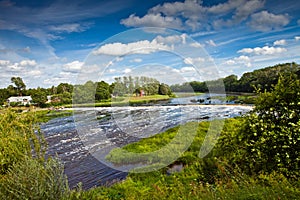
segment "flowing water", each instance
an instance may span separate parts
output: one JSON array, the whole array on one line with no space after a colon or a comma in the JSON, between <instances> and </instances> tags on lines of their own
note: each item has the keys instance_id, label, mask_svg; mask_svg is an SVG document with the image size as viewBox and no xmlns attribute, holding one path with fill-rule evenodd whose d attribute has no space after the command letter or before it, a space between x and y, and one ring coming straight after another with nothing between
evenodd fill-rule
<instances>
[{"instance_id":1,"label":"flowing water","mask_svg":"<svg viewBox=\"0 0 300 200\"><path fill-rule=\"evenodd\" d=\"M182 103L191 101L186 98L182 98L171 102L164 106L159 105L131 107L86 108L79 108L75 110L75 115L73 116L53 119L41 126L48 144L47 155L58 156L65 165L65 171L71 188L75 187L80 181L84 190L95 186L104 185L109 185L126 177L127 173L122 171L117 170L111 167L111 163L107 162L103 162L105 155L113 148L123 146L127 144L163 131L171 127L191 121L199 121L235 117L247 112L253 108L249 106L233 105L190 105ZM95 157L95 152L101 154L100 159ZM183 105L178 106L178 102Z\"/></svg>"}]
</instances>

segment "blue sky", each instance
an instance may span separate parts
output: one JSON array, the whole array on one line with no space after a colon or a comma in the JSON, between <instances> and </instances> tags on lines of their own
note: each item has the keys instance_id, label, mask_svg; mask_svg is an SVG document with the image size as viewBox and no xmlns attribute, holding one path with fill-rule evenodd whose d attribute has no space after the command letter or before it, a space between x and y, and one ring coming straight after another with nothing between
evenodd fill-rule
<instances>
[{"instance_id":1,"label":"blue sky","mask_svg":"<svg viewBox=\"0 0 300 200\"><path fill-rule=\"evenodd\" d=\"M170 84L193 80L203 80L235 74L239 76L246 72L280 63L293 62L300 63L300 0L215 0L211 1L205 0L168 1L114 0L107 1L97 0L75 0L71 1L57 0L34 1L12 0L1 0L0 5L0 87L8 87L12 76L21 76L28 87L46 87L57 85L61 82L76 83L82 78L112 82L114 77L124 75L145 75L155 77ZM149 51L143 50L147 45L155 50ZM150 30L144 27L159 27ZM136 52L137 48L143 52ZM96 72L91 69L96 68Z\"/></svg>"}]
</instances>

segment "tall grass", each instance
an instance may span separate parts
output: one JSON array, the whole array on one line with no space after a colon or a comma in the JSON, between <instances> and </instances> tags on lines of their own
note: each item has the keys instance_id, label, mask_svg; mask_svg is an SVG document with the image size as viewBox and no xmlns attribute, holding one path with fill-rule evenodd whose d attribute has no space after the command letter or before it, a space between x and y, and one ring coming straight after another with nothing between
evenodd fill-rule
<instances>
[{"instance_id":1,"label":"tall grass","mask_svg":"<svg viewBox=\"0 0 300 200\"><path fill-rule=\"evenodd\" d=\"M0 199L61 199L67 195L69 191L66 178L63 172L63 166L55 159L51 159L45 160L44 158L46 147L46 143L40 130L38 124L38 120L36 116L33 112L22 113L18 113L12 110L8 109L1 112L0 117Z\"/></svg>"}]
</instances>

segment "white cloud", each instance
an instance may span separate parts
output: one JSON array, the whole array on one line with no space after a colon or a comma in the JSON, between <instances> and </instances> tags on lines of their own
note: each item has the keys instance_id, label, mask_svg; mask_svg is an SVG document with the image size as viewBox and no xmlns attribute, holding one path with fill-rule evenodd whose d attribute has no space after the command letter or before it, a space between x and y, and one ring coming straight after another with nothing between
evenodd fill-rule
<instances>
[{"instance_id":1,"label":"white cloud","mask_svg":"<svg viewBox=\"0 0 300 200\"><path fill-rule=\"evenodd\" d=\"M22 60L19 64L22 66L36 66L37 64L35 60Z\"/></svg>"},{"instance_id":2,"label":"white cloud","mask_svg":"<svg viewBox=\"0 0 300 200\"><path fill-rule=\"evenodd\" d=\"M129 61L132 62L139 63L143 61L141 58L136 58L134 59Z\"/></svg>"},{"instance_id":3,"label":"white cloud","mask_svg":"<svg viewBox=\"0 0 300 200\"><path fill-rule=\"evenodd\" d=\"M233 12L233 14L230 19L226 19L226 20L222 19L218 19L213 22L213 24L214 28L219 29L217 28L232 26L246 20L249 16L262 8L263 8L265 1L263 0L250 0L252 1L246 0L229 0L228 2L222 3L219 4L210 8L209 9L210 12L223 15Z\"/></svg>"},{"instance_id":4,"label":"white cloud","mask_svg":"<svg viewBox=\"0 0 300 200\"><path fill-rule=\"evenodd\" d=\"M229 0L224 3L220 3L216 5L210 6L204 6L202 0L186 0L183 2L169 2L158 5L150 9L147 14L141 17L136 16L135 14L131 15L126 19L121 20L121 24L132 27L140 27L149 26L171 28L182 30L182 29L196 31L201 29L204 30L211 30L211 25L210 21L214 21L212 25L216 28L226 26L231 26L239 23L246 20L252 14L258 11L264 7L265 0ZM225 18L226 15L226 20L221 18ZM209 18L212 20L207 20Z\"/></svg>"},{"instance_id":5,"label":"white cloud","mask_svg":"<svg viewBox=\"0 0 300 200\"><path fill-rule=\"evenodd\" d=\"M180 69L180 72L184 73L189 72L195 72L196 71L194 67L184 67Z\"/></svg>"},{"instance_id":6,"label":"white cloud","mask_svg":"<svg viewBox=\"0 0 300 200\"><path fill-rule=\"evenodd\" d=\"M286 40L282 40L284 39L280 40L276 40L273 44L275 46L282 46L286 45Z\"/></svg>"},{"instance_id":7,"label":"white cloud","mask_svg":"<svg viewBox=\"0 0 300 200\"><path fill-rule=\"evenodd\" d=\"M42 75L42 72L39 70L31 70L25 73L30 76L38 77Z\"/></svg>"},{"instance_id":8,"label":"white cloud","mask_svg":"<svg viewBox=\"0 0 300 200\"><path fill-rule=\"evenodd\" d=\"M247 56L242 55L242 56L235 58L236 61L249 62L250 60L251 59Z\"/></svg>"},{"instance_id":9,"label":"white cloud","mask_svg":"<svg viewBox=\"0 0 300 200\"><path fill-rule=\"evenodd\" d=\"M147 54L155 52L161 50L170 50L172 49L168 46L160 43L158 43L155 39L150 42L151 41L145 40L139 41L126 44L120 43L112 43L103 45L93 52L94 55L102 55L100 54L115 56L121 56L129 54Z\"/></svg>"},{"instance_id":10,"label":"white cloud","mask_svg":"<svg viewBox=\"0 0 300 200\"><path fill-rule=\"evenodd\" d=\"M0 66L6 66L10 64L10 61L8 60L0 60Z\"/></svg>"},{"instance_id":11,"label":"white cloud","mask_svg":"<svg viewBox=\"0 0 300 200\"><path fill-rule=\"evenodd\" d=\"M15 64L8 65L7 68L9 71L14 71L15 72L23 70L22 69L22 67L20 67L19 63L13 63Z\"/></svg>"},{"instance_id":12,"label":"white cloud","mask_svg":"<svg viewBox=\"0 0 300 200\"><path fill-rule=\"evenodd\" d=\"M178 18L171 17L167 16L163 16L160 14L148 14L143 17L139 17L132 14L126 19L122 19L120 23L128 27L154 27L171 28L179 30L182 30L182 21Z\"/></svg>"},{"instance_id":13,"label":"white cloud","mask_svg":"<svg viewBox=\"0 0 300 200\"><path fill-rule=\"evenodd\" d=\"M217 45L213 40L209 40L205 42L210 45L211 46L212 46L216 47Z\"/></svg>"},{"instance_id":14,"label":"white cloud","mask_svg":"<svg viewBox=\"0 0 300 200\"><path fill-rule=\"evenodd\" d=\"M188 57L184 59L184 63L187 64L199 66L199 64L203 63L205 60L204 58L200 57L194 58Z\"/></svg>"},{"instance_id":15,"label":"white cloud","mask_svg":"<svg viewBox=\"0 0 300 200\"><path fill-rule=\"evenodd\" d=\"M233 60L231 59L225 62L227 65L233 65L237 63Z\"/></svg>"},{"instance_id":16,"label":"white cloud","mask_svg":"<svg viewBox=\"0 0 300 200\"><path fill-rule=\"evenodd\" d=\"M72 73L80 71L84 63L76 60L77 61L75 61L68 63L64 64L63 66L63 70L66 72L74 72Z\"/></svg>"},{"instance_id":17,"label":"white cloud","mask_svg":"<svg viewBox=\"0 0 300 200\"><path fill-rule=\"evenodd\" d=\"M68 24L56 25L49 26L49 30L52 31L60 33L64 32L68 33L77 32L82 32L89 28L90 25L88 24L84 24L82 25L78 23L72 23Z\"/></svg>"},{"instance_id":18,"label":"white cloud","mask_svg":"<svg viewBox=\"0 0 300 200\"><path fill-rule=\"evenodd\" d=\"M298 20L297 21L298 25L300 25L300 19Z\"/></svg>"},{"instance_id":19,"label":"white cloud","mask_svg":"<svg viewBox=\"0 0 300 200\"><path fill-rule=\"evenodd\" d=\"M283 14L276 15L267 11L261 11L261 12L251 15L251 20L249 23L250 26L254 29L260 31L269 31L275 29L281 28L285 26L289 23L290 20L288 15L287 14L283 15Z\"/></svg>"},{"instance_id":20,"label":"white cloud","mask_svg":"<svg viewBox=\"0 0 300 200\"><path fill-rule=\"evenodd\" d=\"M295 36L295 40L298 41L300 40L300 36Z\"/></svg>"},{"instance_id":21,"label":"white cloud","mask_svg":"<svg viewBox=\"0 0 300 200\"><path fill-rule=\"evenodd\" d=\"M243 65L249 67L251 67L252 66L251 61L251 60L248 56L242 55L238 57L236 57L225 62L225 64L230 65Z\"/></svg>"},{"instance_id":22,"label":"white cloud","mask_svg":"<svg viewBox=\"0 0 300 200\"><path fill-rule=\"evenodd\" d=\"M196 42L188 44L192 47L199 48L203 47L203 45L199 44L201 43Z\"/></svg>"},{"instance_id":23,"label":"white cloud","mask_svg":"<svg viewBox=\"0 0 300 200\"><path fill-rule=\"evenodd\" d=\"M132 72L132 70L128 68L127 68L123 71L126 75L127 74L131 72Z\"/></svg>"},{"instance_id":24,"label":"white cloud","mask_svg":"<svg viewBox=\"0 0 300 200\"><path fill-rule=\"evenodd\" d=\"M155 39L158 43L169 44L174 45L172 44L180 43L185 44L186 42L187 34L182 34L180 35L173 35L164 37L160 36L160 35L155 38Z\"/></svg>"},{"instance_id":25,"label":"white cloud","mask_svg":"<svg viewBox=\"0 0 300 200\"><path fill-rule=\"evenodd\" d=\"M287 49L279 47L273 47L266 46L262 47L248 48L245 48L241 50L238 51L238 53L254 54L257 55L268 55L279 54L287 51Z\"/></svg>"},{"instance_id":26,"label":"white cloud","mask_svg":"<svg viewBox=\"0 0 300 200\"><path fill-rule=\"evenodd\" d=\"M111 73L115 73L116 71L116 69L108 69L108 72Z\"/></svg>"}]
</instances>

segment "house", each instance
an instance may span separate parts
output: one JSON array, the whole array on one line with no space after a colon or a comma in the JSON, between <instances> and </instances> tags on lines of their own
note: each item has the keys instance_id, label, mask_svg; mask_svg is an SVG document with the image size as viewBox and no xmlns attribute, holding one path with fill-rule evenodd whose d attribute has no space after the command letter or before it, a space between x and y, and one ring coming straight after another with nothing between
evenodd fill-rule
<instances>
[{"instance_id":1,"label":"house","mask_svg":"<svg viewBox=\"0 0 300 200\"><path fill-rule=\"evenodd\" d=\"M21 105L30 105L32 101L32 100L31 96L11 96L13 97L9 97L7 100L7 101L10 106L10 103L15 103Z\"/></svg>"}]
</instances>

